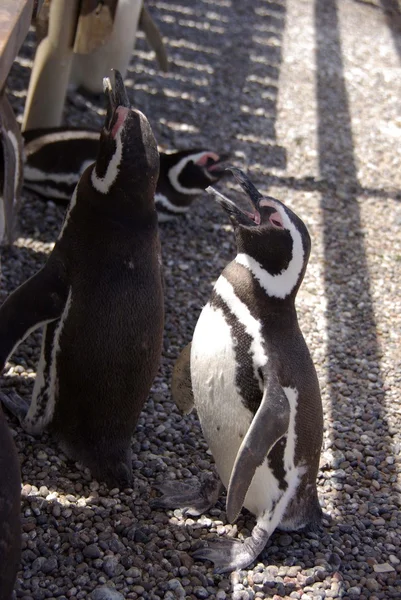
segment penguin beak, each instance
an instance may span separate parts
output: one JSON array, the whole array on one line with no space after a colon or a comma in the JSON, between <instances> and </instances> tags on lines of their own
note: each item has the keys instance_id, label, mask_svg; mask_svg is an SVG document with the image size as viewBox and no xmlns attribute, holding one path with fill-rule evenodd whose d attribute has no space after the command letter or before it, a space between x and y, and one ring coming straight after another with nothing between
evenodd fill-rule
<instances>
[{"instance_id":1,"label":"penguin beak","mask_svg":"<svg viewBox=\"0 0 401 600\"><path fill-rule=\"evenodd\" d=\"M256 226L260 224L260 220L259 203L263 197L258 191L246 175L239 169L235 167L229 167L226 169L232 172L236 180L247 194L249 197L254 207L254 212L245 211L236 206L234 202L210 186L205 190L210 194L215 195L217 201L222 207L236 223L247 226Z\"/></svg>"},{"instance_id":2,"label":"penguin beak","mask_svg":"<svg viewBox=\"0 0 401 600\"><path fill-rule=\"evenodd\" d=\"M221 154L217 155L217 159L210 158L207 162L205 166L206 171L215 179L219 179L225 175L227 170L226 163L230 158L230 154Z\"/></svg>"},{"instance_id":3,"label":"penguin beak","mask_svg":"<svg viewBox=\"0 0 401 600\"><path fill-rule=\"evenodd\" d=\"M118 112L119 106L129 110L131 107L121 74L118 70L112 68L110 77L105 77L103 80L103 88L107 98L107 111L105 125L106 130L114 130L119 117ZM122 111L126 113L128 111Z\"/></svg>"}]
</instances>

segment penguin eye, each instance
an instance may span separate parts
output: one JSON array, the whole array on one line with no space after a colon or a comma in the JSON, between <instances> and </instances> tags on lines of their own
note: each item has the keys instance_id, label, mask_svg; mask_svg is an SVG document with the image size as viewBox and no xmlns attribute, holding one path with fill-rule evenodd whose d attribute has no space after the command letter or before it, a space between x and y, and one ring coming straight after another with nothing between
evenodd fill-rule
<instances>
[{"instance_id":1,"label":"penguin eye","mask_svg":"<svg viewBox=\"0 0 401 600\"><path fill-rule=\"evenodd\" d=\"M280 229L284 229L284 226L282 218L280 214L276 211L275 211L269 216L269 220L271 224L275 227Z\"/></svg>"}]
</instances>

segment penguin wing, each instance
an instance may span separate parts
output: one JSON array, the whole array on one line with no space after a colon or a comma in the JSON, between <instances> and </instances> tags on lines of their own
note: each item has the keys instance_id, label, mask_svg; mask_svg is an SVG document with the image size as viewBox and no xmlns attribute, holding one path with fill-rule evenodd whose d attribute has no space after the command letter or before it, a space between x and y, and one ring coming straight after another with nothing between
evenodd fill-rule
<instances>
[{"instance_id":1,"label":"penguin wing","mask_svg":"<svg viewBox=\"0 0 401 600\"><path fill-rule=\"evenodd\" d=\"M68 297L69 286L64 268L60 262L49 260L41 270L15 290L7 299L0 308L0 370L4 368L5 363L16 346L32 332L39 327L60 317Z\"/></svg>"},{"instance_id":2,"label":"penguin wing","mask_svg":"<svg viewBox=\"0 0 401 600\"><path fill-rule=\"evenodd\" d=\"M290 407L287 397L277 379L267 376L265 380L265 388L261 402L244 439L240 447L234 464L229 483L227 493L226 513L230 522L234 522L242 508L247 492L256 470L264 461L277 441L287 433L290 419Z\"/></svg>"},{"instance_id":3,"label":"penguin wing","mask_svg":"<svg viewBox=\"0 0 401 600\"><path fill-rule=\"evenodd\" d=\"M172 378L171 391L172 397L177 407L185 414L189 414L192 410L194 405L194 401L191 378L190 367L191 343L189 343L181 352L174 366Z\"/></svg>"}]
</instances>

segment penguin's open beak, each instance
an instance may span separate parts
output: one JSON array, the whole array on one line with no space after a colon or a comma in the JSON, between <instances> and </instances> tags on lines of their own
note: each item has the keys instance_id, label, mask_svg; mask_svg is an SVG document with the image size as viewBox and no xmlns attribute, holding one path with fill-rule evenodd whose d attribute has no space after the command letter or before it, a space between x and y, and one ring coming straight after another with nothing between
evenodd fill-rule
<instances>
[{"instance_id":1,"label":"penguin's open beak","mask_svg":"<svg viewBox=\"0 0 401 600\"><path fill-rule=\"evenodd\" d=\"M119 113L118 109L122 107L129 110L131 107L121 74L118 70L112 69L110 77L105 77L103 80L103 88L107 98L107 111L105 124L105 128L110 131L114 131L119 117Z\"/></svg>"},{"instance_id":2,"label":"penguin's open beak","mask_svg":"<svg viewBox=\"0 0 401 600\"><path fill-rule=\"evenodd\" d=\"M236 206L234 202L210 186L205 190L210 194L215 195L217 201L226 211L232 219L239 224L247 226L254 226L260 224L260 219L259 204L263 197L246 175L239 169L235 167L229 167L226 169L232 172L236 180L247 194L252 202L254 208L254 212L245 211Z\"/></svg>"},{"instance_id":3,"label":"penguin's open beak","mask_svg":"<svg viewBox=\"0 0 401 600\"><path fill-rule=\"evenodd\" d=\"M230 158L230 154L220 154L215 156L217 158L209 157L204 167L206 171L210 174L212 178L218 180L226 174L227 168L227 162Z\"/></svg>"}]
</instances>

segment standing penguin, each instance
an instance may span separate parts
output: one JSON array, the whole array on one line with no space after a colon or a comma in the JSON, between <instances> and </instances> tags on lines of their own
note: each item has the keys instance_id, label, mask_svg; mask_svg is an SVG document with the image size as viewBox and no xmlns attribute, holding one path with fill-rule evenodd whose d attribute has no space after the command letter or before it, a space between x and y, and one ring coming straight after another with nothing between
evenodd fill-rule
<instances>
[{"instance_id":1,"label":"standing penguin","mask_svg":"<svg viewBox=\"0 0 401 600\"><path fill-rule=\"evenodd\" d=\"M0 600L11 600L13 589L20 560L21 544L20 501L20 468L15 446L0 404Z\"/></svg>"},{"instance_id":2,"label":"standing penguin","mask_svg":"<svg viewBox=\"0 0 401 600\"><path fill-rule=\"evenodd\" d=\"M277 200L262 196L240 170L232 168L235 178L249 195L254 207L253 213L242 211L230 200L210 188L229 215L234 227L238 253L219 278L195 328L191 347L184 350L177 362L173 377L172 394L179 407L187 411L194 401L206 440L213 455L221 481L227 489L227 516L230 522L235 521L243 505L256 516L257 522L250 537L243 542L223 540L196 551L193 557L214 561L217 573L245 568L256 559L276 527L291 530L317 526L322 518L317 496L316 482L323 432L322 405L316 372L297 320L295 298L305 272L310 252L310 238L304 223L287 207ZM192 515L206 511L216 499L220 484L209 482L200 492L176 483L159 487L164 495L153 502L156 507L185 506Z\"/></svg>"},{"instance_id":3,"label":"standing penguin","mask_svg":"<svg viewBox=\"0 0 401 600\"><path fill-rule=\"evenodd\" d=\"M95 161L99 146L99 135L96 129L56 127L45 129L35 129L24 132L25 147L24 186L50 200L63 204L67 204L78 180L85 169ZM165 152L160 150L160 169L155 198L155 202L160 222L164 222L187 212L194 199L198 196L210 185L217 182L226 172L222 164L228 155L220 155L208 149L192 149L188 150Z\"/></svg>"},{"instance_id":4,"label":"standing penguin","mask_svg":"<svg viewBox=\"0 0 401 600\"><path fill-rule=\"evenodd\" d=\"M105 80L108 108L96 162L85 171L74 193L59 237L45 267L11 294L0 309L0 363L2 367L17 344L36 328L44 326L43 344L32 399L29 410L18 397L1 395L4 405L20 417L24 430L37 435L47 426L55 433L66 453L89 467L94 476L110 485L128 486L132 479L130 441L139 415L159 366L163 327L163 296L160 247L154 197L159 167L157 146L148 121L141 112L131 109L120 74L116 70L115 81Z\"/></svg>"}]
</instances>

